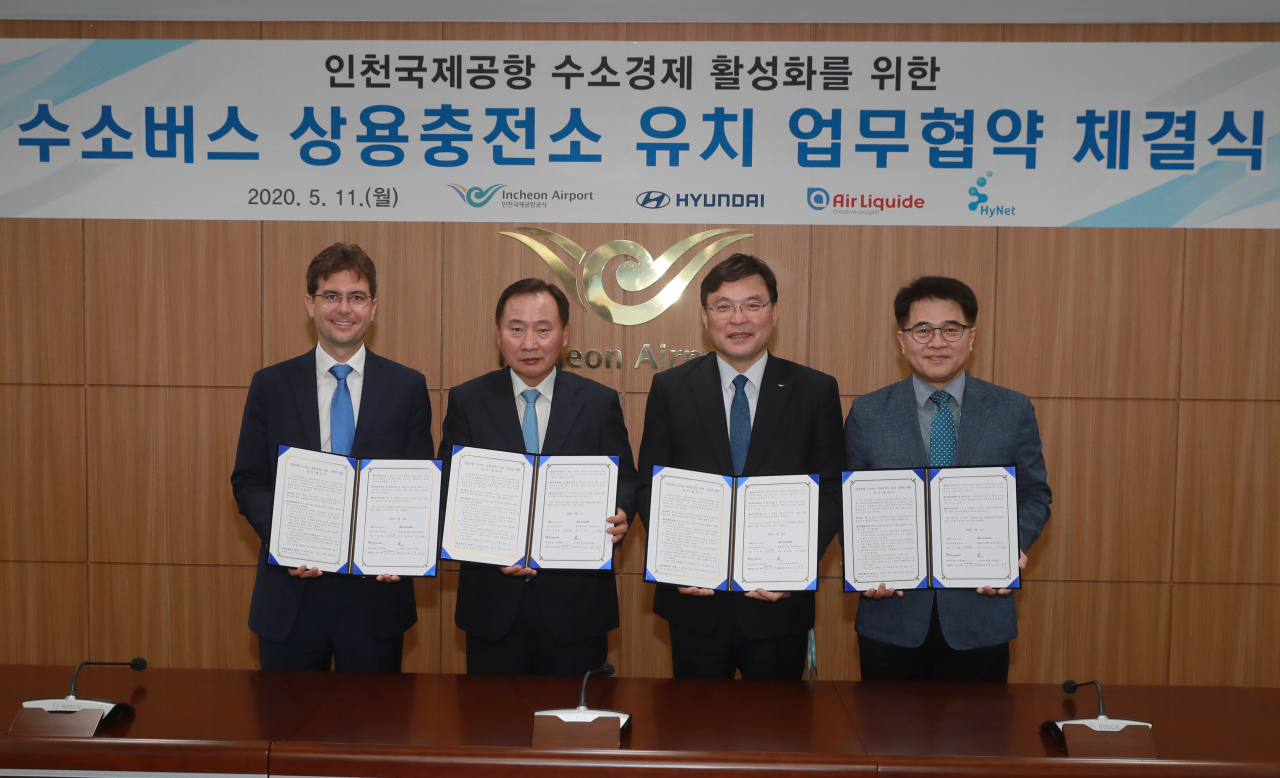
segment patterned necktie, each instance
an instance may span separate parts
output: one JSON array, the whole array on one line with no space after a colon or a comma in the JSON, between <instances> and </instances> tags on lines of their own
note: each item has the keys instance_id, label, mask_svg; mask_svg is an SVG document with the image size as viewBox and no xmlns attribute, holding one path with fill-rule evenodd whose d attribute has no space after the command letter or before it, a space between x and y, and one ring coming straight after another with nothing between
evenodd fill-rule
<instances>
[{"instance_id":1,"label":"patterned necktie","mask_svg":"<svg viewBox=\"0 0 1280 778\"><path fill-rule=\"evenodd\" d=\"M730 445L735 475L741 475L744 469L748 451L751 432L750 406L745 393L745 386L748 380L745 375L739 375L732 380L735 390L730 409Z\"/></svg>"},{"instance_id":2,"label":"patterned necktie","mask_svg":"<svg viewBox=\"0 0 1280 778\"><path fill-rule=\"evenodd\" d=\"M930 440L930 454L929 461L930 467L948 467L953 465L956 445L956 432L954 418L949 403L951 396L947 391L937 390L930 397L938 408L932 416Z\"/></svg>"},{"instance_id":3,"label":"patterned necktie","mask_svg":"<svg viewBox=\"0 0 1280 778\"><path fill-rule=\"evenodd\" d=\"M345 364L334 364L329 371L337 380L337 385L331 401L330 415L331 453L347 456L351 456L355 433L355 423L352 399L346 380L354 368Z\"/></svg>"},{"instance_id":4,"label":"patterned necktie","mask_svg":"<svg viewBox=\"0 0 1280 778\"><path fill-rule=\"evenodd\" d=\"M535 389L529 389L521 392L521 397L525 400L526 404L522 422L522 430L526 448L526 453L535 454L539 453L539 428L536 407L536 402L540 396L540 392Z\"/></svg>"}]
</instances>

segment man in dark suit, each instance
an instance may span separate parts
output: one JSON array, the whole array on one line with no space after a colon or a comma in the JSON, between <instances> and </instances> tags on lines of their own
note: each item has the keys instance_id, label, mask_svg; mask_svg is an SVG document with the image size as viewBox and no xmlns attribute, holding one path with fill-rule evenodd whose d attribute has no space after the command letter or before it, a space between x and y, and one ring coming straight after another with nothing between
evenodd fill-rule
<instances>
[{"instance_id":1,"label":"man in dark suit","mask_svg":"<svg viewBox=\"0 0 1280 778\"><path fill-rule=\"evenodd\" d=\"M713 268L701 283L702 319L716 352L654 375L648 399L640 456L639 511L647 519L654 465L729 475L820 474L819 550L824 551L841 522L839 479L844 457L840 426L840 402L835 378L768 353L767 346L778 318L777 280L768 265L754 256L737 253ZM731 592L658 584L653 611L669 622L673 667L675 677L733 678L737 670L746 679L788 679L801 677L805 664L808 633L815 621L814 592Z\"/></svg>"},{"instance_id":2,"label":"man in dark suit","mask_svg":"<svg viewBox=\"0 0 1280 778\"><path fill-rule=\"evenodd\" d=\"M615 544L623 540L634 505L636 473L617 391L556 367L568 339L569 304L563 290L540 279L530 278L512 283L500 296L495 313L497 344L508 367L491 372L450 389L439 457L448 469L454 445L550 455L617 455L619 464L616 514L599 519L607 522ZM532 569L517 565L505 568L464 562L461 567L454 623L465 632L468 673L495 674L580 675L605 663L608 650L607 633L620 625L613 569L606 571Z\"/></svg>"},{"instance_id":3,"label":"man in dark suit","mask_svg":"<svg viewBox=\"0 0 1280 778\"><path fill-rule=\"evenodd\" d=\"M974 292L960 280L928 275L901 289L894 302L898 340L913 374L909 378L855 399L846 422L847 465L850 470L967 466L1016 466L1020 565L1049 518L1051 498L1034 409L1026 395L976 379L964 370L974 343L978 306ZM863 594L856 620L863 680L903 680L1008 681L1009 641L1017 636L1017 618L1012 590L984 587L976 590L924 589L896 592L883 586Z\"/></svg>"},{"instance_id":4,"label":"man in dark suit","mask_svg":"<svg viewBox=\"0 0 1280 778\"><path fill-rule=\"evenodd\" d=\"M399 672L404 634L417 620L412 582L390 574L372 578L332 574L325 576L316 568L290 569L266 563L271 532L278 448L282 445L318 450L360 458L423 459L432 458L431 409L424 374L371 353L363 344L378 307L375 265L358 245L335 243L314 257L307 271L306 310L315 323L318 345L314 350L256 372L249 388L231 483L239 508L262 540L248 624L259 637L260 666L265 670L329 670L331 661L338 671Z\"/></svg>"}]
</instances>

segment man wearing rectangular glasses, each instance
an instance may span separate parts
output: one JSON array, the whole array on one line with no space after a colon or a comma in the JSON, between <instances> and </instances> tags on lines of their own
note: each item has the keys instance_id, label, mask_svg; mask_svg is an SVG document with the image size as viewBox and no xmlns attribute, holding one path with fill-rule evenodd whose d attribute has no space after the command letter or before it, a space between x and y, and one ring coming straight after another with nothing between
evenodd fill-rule
<instances>
[{"instance_id":1,"label":"man wearing rectangular glasses","mask_svg":"<svg viewBox=\"0 0 1280 778\"><path fill-rule=\"evenodd\" d=\"M974 292L961 280L925 275L900 290L894 302L898 341L913 375L855 400L846 421L846 453L848 470L895 469L954 466L1016 466L1020 567L1026 567L1026 554L1049 518L1051 498L1034 409L1026 395L974 378L964 370L975 340L978 305ZM1008 681L1009 641L1018 635L1014 595L1010 589L924 589L897 591L881 587L863 594L856 620L863 680Z\"/></svg>"}]
</instances>

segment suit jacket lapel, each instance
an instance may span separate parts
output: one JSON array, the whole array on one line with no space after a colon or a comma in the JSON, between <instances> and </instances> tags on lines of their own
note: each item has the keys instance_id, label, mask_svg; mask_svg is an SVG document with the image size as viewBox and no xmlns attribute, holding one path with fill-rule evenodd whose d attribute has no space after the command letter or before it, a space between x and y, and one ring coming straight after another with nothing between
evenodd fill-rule
<instances>
[{"instance_id":1,"label":"suit jacket lapel","mask_svg":"<svg viewBox=\"0 0 1280 778\"><path fill-rule=\"evenodd\" d=\"M703 360L691 381L691 389L716 462L716 466L722 474L733 474L733 467L722 390L716 356L710 353Z\"/></svg>"},{"instance_id":2,"label":"suit jacket lapel","mask_svg":"<svg viewBox=\"0 0 1280 778\"><path fill-rule=\"evenodd\" d=\"M525 449L523 434L513 392L509 369L505 368L488 374L482 384L482 390L489 395L481 405L490 417L493 427L501 438L503 447L511 451L524 453Z\"/></svg>"},{"instance_id":3,"label":"suit jacket lapel","mask_svg":"<svg viewBox=\"0 0 1280 778\"><path fill-rule=\"evenodd\" d=\"M973 455L985 431L990 411L987 388L984 382L975 379L970 375L966 379L960 422L957 431L955 462L957 466L968 465L973 459Z\"/></svg>"},{"instance_id":4,"label":"suit jacket lapel","mask_svg":"<svg viewBox=\"0 0 1280 778\"><path fill-rule=\"evenodd\" d=\"M294 395L310 449L317 451L321 450L319 413L315 353L314 349L295 360L296 369L291 374L291 382Z\"/></svg>"},{"instance_id":5,"label":"suit jacket lapel","mask_svg":"<svg viewBox=\"0 0 1280 778\"><path fill-rule=\"evenodd\" d=\"M761 380L744 473L753 473L758 469L783 415L792 387L790 363L770 354Z\"/></svg>"},{"instance_id":6,"label":"suit jacket lapel","mask_svg":"<svg viewBox=\"0 0 1280 778\"><path fill-rule=\"evenodd\" d=\"M383 373L383 360L366 348L365 371L363 376L359 412L352 448L353 455L362 450L362 445L367 437L365 430L379 428L375 421L385 390L385 377Z\"/></svg>"},{"instance_id":7,"label":"suit jacket lapel","mask_svg":"<svg viewBox=\"0 0 1280 778\"><path fill-rule=\"evenodd\" d=\"M917 405L915 399L913 380L910 376L906 379L898 383L893 391L894 395L891 404L893 416L892 428L897 430L900 437L901 450L907 453L908 462L914 467L927 467L929 460L922 438Z\"/></svg>"},{"instance_id":8,"label":"suit jacket lapel","mask_svg":"<svg viewBox=\"0 0 1280 778\"><path fill-rule=\"evenodd\" d=\"M554 385L551 411L546 434L540 452L550 454L560 450L583 407L582 399L577 395L581 389L563 369L557 369L557 375Z\"/></svg>"}]
</instances>

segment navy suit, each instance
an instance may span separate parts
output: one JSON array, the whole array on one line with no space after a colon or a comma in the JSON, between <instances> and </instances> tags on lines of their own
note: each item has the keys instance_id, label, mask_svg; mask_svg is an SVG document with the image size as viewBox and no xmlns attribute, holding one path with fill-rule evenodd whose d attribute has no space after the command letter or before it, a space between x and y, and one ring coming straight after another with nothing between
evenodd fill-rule
<instances>
[{"instance_id":1,"label":"navy suit","mask_svg":"<svg viewBox=\"0 0 1280 778\"><path fill-rule=\"evenodd\" d=\"M556 643L571 644L599 636L607 651L606 633L620 625L614 571L542 570L527 584L523 577L506 575L496 566L463 562L460 575L454 623L462 630L486 641L501 641L511 630L528 595L536 596L540 625ZM606 455L619 457L617 504L630 517L635 511L636 470L617 391L564 369L556 370L550 415L540 453L544 455ZM501 368L450 389L439 457L444 462L446 488L454 445L520 452L526 451L510 370ZM474 666L475 653L469 650L469 672L515 672ZM573 666L560 670L582 672Z\"/></svg>"},{"instance_id":2,"label":"navy suit","mask_svg":"<svg viewBox=\"0 0 1280 778\"><path fill-rule=\"evenodd\" d=\"M304 596L310 599L308 612L325 613L334 610L338 603L356 615L350 629L380 640L403 635L417 620L412 579L405 578L398 583L381 583L372 578L332 574L310 579L291 576L287 567L267 564L279 445L317 450L321 449L315 350L256 372L247 397L231 484L240 510L262 540L248 626L261 638L278 643L287 640L299 625L295 624ZM423 374L366 350L365 372L352 454L355 458L428 459L434 455L430 401Z\"/></svg>"},{"instance_id":3,"label":"navy suit","mask_svg":"<svg viewBox=\"0 0 1280 778\"><path fill-rule=\"evenodd\" d=\"M954 466L1016 466L1019 542L1022 551L1028 551L1040 535L1050 515L1051 496L1034 409L1028 396L967 375L954 457ZM971 589L921 589L882 599L861 598L855 628L864 637L902 647L917 647L926 640L936 591L937 615L947 645L961 651L1007 643L1018 635L1014 595L982 595ZM847 470L925 468L928 464L911 377L856 399L846 420Z\"/></svg>"},{"instance_id":4,"label":"navy suit","mask_svg":"<svg viewBox=\"0 0 1280 778\"><path fill-rule=\"evenodd\" d=\"M841 521L839 479L844 457L837 381L831 376L770 354L762 377L743 475L820 474L819 549L821 554L838 531ZM730 475L734 472L723 393L716 355L712 353L656 374L649 393L640 456L639 512L647 521L654 465ZM746 639L766 641L806 634L815 624L815 593L795 592L773 603L746 597L745 593L719 591L707 597L681 594L675 586L658 584L654 598L653 611L674 626L695 634L708 635L732 623ZM673 641L673 661L683 665L678 649Z\"/></svg>"}]
</instances>

